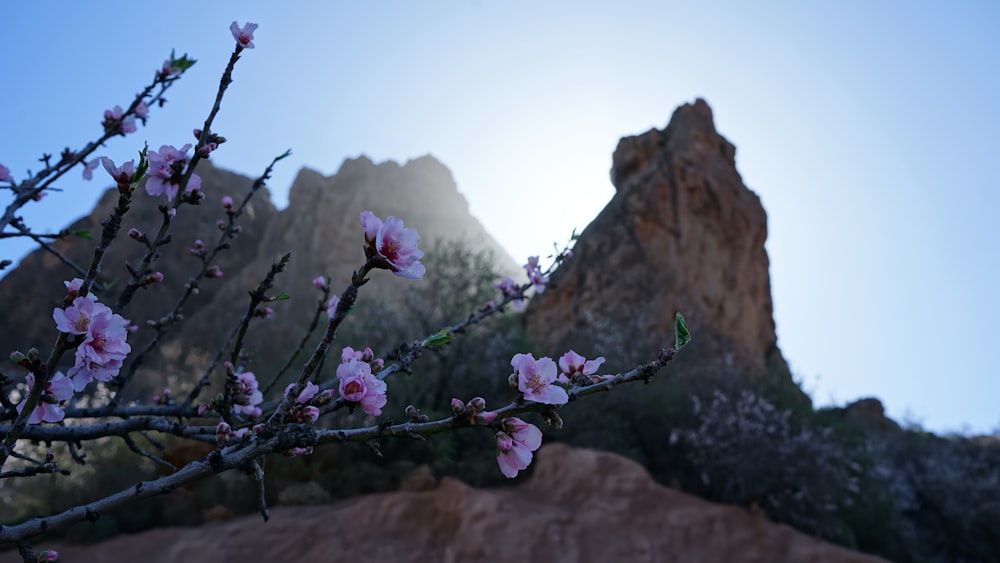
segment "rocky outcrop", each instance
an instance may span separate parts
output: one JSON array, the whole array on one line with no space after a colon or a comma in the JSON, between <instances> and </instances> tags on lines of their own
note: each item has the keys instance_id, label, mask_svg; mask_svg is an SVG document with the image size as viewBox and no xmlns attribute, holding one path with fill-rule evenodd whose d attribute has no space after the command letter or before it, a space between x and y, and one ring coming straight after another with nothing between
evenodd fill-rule
<instances>
[{"instance_id":1,"label":"rocky outcrop","mask_svg":"<svg viewBox=\"0 0 1000 563\"><path fill-rule=\"evenodd\" d=\"M251 328L245 348L254 360L269 359L263 367L273 367L301 337L316 308L318 293L310 281L318 275L332 275L332 289L339 294L347 285L352 271L364 264L363 235L358 214L367 208L383 218L394 214L419 231L423 251L431 251L435 240L461 240L473 249L493 252L497 270L507 273L519 271L515 263L471 214L448 169L430 155L399 164L389 161L377 165L364 156L345 161L335 176L327 177L307 168L300 171L290 190L289 207L279 212L272 204L266 189L257 195L241 220L242 232L216 260L225 277L202 281L199 294L185 307L183 324L165 339L155 357L146 362L142 378L133 387L132 394L164 385L186 389L203 371L247 309L247 292L258 286L274 259L290 251L292 259L286 272L278 276L273 294L284 292L293 298L272 304L275 316ZM228 194L238 201L247 191L253 180L215 168L205 161L198 169L207 199L198 207L183 206L171 230L173 242L163 247L163 256L154 268L164 273L164 283L140 291L124 315L141 326L149 319L158 319L171 308L199 262L186 252L196 239L217 240L216 220L224 218L219 198ZM50 312L61 303L66 290L61 283L75 275L52 255L37 250L0 281L0 297L5 304L0 325L0 350L26 350L33 345L45 351L56 334ZM141 189L124 223L122 236L107 255L101 281L122 283L127 277L126 260L136 265L145 248L123 234L130 226L148 230L159 224L161 198L149 198ZM429 283L433 273L421 281L400 280L386 272L374 272L362 295L397 302L403 289ZM109 215L117 199L117 192L109 189L92 212L72 225L100 236L100 221ZM68 240L53 245L78 263L88 265L93 245ZM134 349L142 347L152 333L147 328L128 338Z\"/></svg>"},{"instance_id":2,"label":"rocky outcrop","mask_svg":"<svg viewBox=\"0 0 1000 563\"><path fill-rule=\"evenodd\" d=\"M533 474L523 485L497 490L478 490L450 478L431 491L386 493L361 497L330 506L276 507L265 524L257 514L195 528L167 528L117 538L95 546L56 546L64 560L82 563L105 561L144 561L148 563L317 560L436 561L556 561L581 562L634 561L789 561L874 562L883 560L829 544L736 507L712 504L656 484L641 466L619 455L552 444L540 449Z\"/></svg>"},{"instance_id":3,"label":"rocky outcrop","mask_svg":"<svg viewBox=\"0 0 1000 563\"><path fill-rule=\"evenodd\" d=\"M216 221L226 217L219 202L224 193L239 199L250 189L252 179L216 168L204 160L198 170L207 199L199 206L184 206L172 221L173 243L161 247L162 256L154 268L164 274L164 282L139 291L123 315L139 325L150 319L158 319L171 308L191 276L201 264L186 251L195 240L214 241L218 236ZM33 346L45 351L51 345L56 333L51 314L54 307L61 306L66 292L63 282L79 276L50 253L37 249L23 259L20 264L0 281L0 298L4 304L0 319L0 348L6 356L12 349L24 350ZM125 263L137 266L146 250L144 245L130 239L125 233L131 228L154 233L163 218L157 206L163 202L163 197L149 197L141 187L135 194L130 211L123 220L121 234L106 254L98 281L112 288L106 294L98 294L104 303L113 303L119 290L130 277ZM266 188L255 196L241 220L243 232L233 248L220 254L216 263L229 275L237 275L255 256L266 227L277 214ZM94 246L101 235L101 222L109 217L118 200L118 190L112 188L103 194L93 210L70 226L73 231L88 230L95 239L94 243L78 239L55 241L52 246L85 269L90 265ZM196 308L213 299L223 284L206 282L189 309L192 313ZM102 170L94 175L106 179Z\"/></svg>"},{"instance_id":4,"label":"rocky outcrop","mask_svg":"<svg viewBox=\"0 0 1000 563\"><path fill-rule=\"evenodd\" d=\"M258 285L276 258L291 251L291 260L286 271L277 277L273 293L286 292L292 299L271 304L275 314L249 331L245 346L259 369L274 367L276 361L283 361L301 338L315 312L319 294L310 282L319 275L331 275L331 288L338 296L349 283L351 273L365 263L359 213L367 209L384 219L390 215L403 218L406 226L416 228L421 238L420 249L430 253L436 240L461 240L474 249L492 251L498 271L510 272L518 269L511 258L471 214L448 169L430 155L400 165L391 161L375 164L365 156L345 161L335 176L325 177L311 169L301 169L290 190L289 205L265 227L253 259L226 282L219 295L189 319L206 338L191 338L189 334L165 344L164 352L194 368L213 355L245 310L248 291ZM434 272L417 281L398 278L385 271L373 272L360 297L398 303L408 289L432 283Z\"/></svg>"},{"instance_id":5,"label":"rocky outcrop","mask_svg":"<svg viewBox=\"0 0 1000 563\"><path fill-rule=\"evenodd\" d=\"M785 365L777 348L765 242L767 231L766 215L758 197L744 185L735 165L735 147L716 131L710 106L701 100L679 107L674 113L667 128L621 139L614 154L611 176L617 192L605 209L580 235L572 258L551 278L554 289L532 300L526 318L528 333L553 354L572 348L586 356L605 355L611 366L621 367L654 357L659 347L672 345L675 312L683 312L696 338L684 355L687 364L710 365L753 375L766 369L770 361Z\"/></svg>"}]
</instances>

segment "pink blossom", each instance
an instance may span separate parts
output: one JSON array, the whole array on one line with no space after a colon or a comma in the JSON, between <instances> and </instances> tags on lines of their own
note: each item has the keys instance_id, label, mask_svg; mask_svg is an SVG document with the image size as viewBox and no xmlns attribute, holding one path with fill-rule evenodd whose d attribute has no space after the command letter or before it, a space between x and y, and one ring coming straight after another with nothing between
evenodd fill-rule
<instances>
[{"instance_id":1,"label":"pink blossom","mask_svg":"<svg viewBox=\"0 0 1000 563\"><path fill-rule=\"evenodd\" d=\"M64 285L66 286L67 290L67 295L72 298L75 298L83 284L83 280L79 278L75 278L70 281L64 281ZM88 296L93 300L95 298Z\"/></svg>"},{"instance_id":2,"label":"pink blossom","mask_svg":"<svg viewBox=\"0 0 1000 563\"><path fill-rule=\"evenodd\" d=\"M403 221L393 216L389 216L384 223L370 211L364 211L359 215L365 232L366 247L365 248L366 256L371 259L377 256L382 259L380 266L390 270L398 276L410 279L421 279L426 270L424 265L419 262L424 253L417 248L419 236L415 229L405 227Z\"/></svg>"},{"instance_id":3,"label":"pink blossom","mask_svg":"<svg viewBox=\"0 0 1000 563\"><path fill-rule=\"evenodd\" d=\"M123 163L120 167L116 167L113 161L106 157L100 157L100 161L105 169L114 180L120 185L130 185L134 178L136 172L134 159Z\"/></svg>"},{"instance_id":4,"label":"pink blossom","mask_svg":"<svg viewBox=\"0 0 1000 563\"><path fill-rule=\"evenodd\" d=\"M53 318L59 331L64 333L82 335L87 332L92 319L99 315L111 315L111 309L105 305L98 303L92 294L85 297L76 297L70 306L65 309L55 308L53 312ZM76 293L81 285L71 286L78 280L75 280L66 286L72 293Z\"/></svg>"},{"instance_id":5,"label":"pink blossom","mask_svg":"<svg viewBox=\"0 0 1000 563\"><path fill-rule=\"evenodd\" d=\"M243 372L235 374L236 381L234 385L233 402L234 404L233 409L236 414L243 414L251 418L258 417L262 414L262 410L258 405L263 402L263 397L261 392L258 387L258 382L253 372Z\"/></svg>"},{"instance_id":6,"label":"pink blossom","mask_svg":"<svg viewBox=\"0 0 1000 563\"><path fill-rule=\"evenodd\" d=\"M128 322L118 314L111 314L110 309L102 305L107 312L92 317L87 328L86 337L77 350L77 354L82 353L89 360L103 365L113 360L123 360L131 350L130 345L126 343Z\"/></svg>"},{"instance_id":7,"label":"pink blossom","mask_svg":"<svg viewBox=\"0 0 1000 563\"><path fill-rule=\"evenodd\" d=\"M93 175L93 171L101 162L101 158L96 158L88 162L84 162L84 167L82 173L83 178L88 181L92 180Z\"/></svg>"},{"instance_id":8,"label":"pink blossom","mask_svg":"<svg viewBox=\"0 0 1000 563\"><path fill-rule=\"evenodd\" d=\"M561 371L560 380L565 381L569 381L576 375L594 375L600 367L605 361L605 357L599 357L593 360L588 360L571 349L559 359L559 366Z\"/></svg>"},{"instance_id":9,"label":"pink blossom","mask_svg":"<svg viewBox=\"0 0 1000 563\"><path fill-rule=\"evenodd\" d=\"M341 396L347 401L359 403L363 411L373 416L380 416L382 407L387 403L386 393L387 388L385 383L374 376L368 363L356 359L352 359L339 365L337 369L337 376L340 381L339 390Z\"/></svg>"},{"instance_id":10,"label":"pink blossom","mask_svg":"<svg viewBox=\"0 0 1000 563\"><path fill-rule=\"evenodd\" d=\"M13 177L12 177L8 168L2 164L0 164L0 182L8 182L13 183L14 181Z\"/></svg>"},{"instance_id":11,"label":"pink blossom","mask_svg":"<svg viewBox=\"0 0 1000 563\"><path fill-rule=\"evenodd\" d=\"M73 383L60 372L56 372L48 382L36 406L28 418L28 424L36 424L40 422L57 422L62 420L66 414L59 406L59 402L71 398L73 393ZM29 393L35 387L35 377L33 373L28 373L26 377ZM21 413L27 402L27 393L17 407L17 412Z\"/></svg>"},{"instance_id":12,"label":"pink blossom","mask_svg":"<svg viewBox=\"0 0 1000 563\"><path fill-rule=\"evenodd\" d=\"M312 280L312 283L317 290L324 291L328 289L326 278L322 276L318 276Z\"/></svg>"},{"instance_id":13,"label":"pink blossom","mask_svg":"<svg viewBox=\"0 0 1000 563\"><path fill-rule=\"evenodd\" d=\"M75 391L81 391L92 381L98 381L107 382L112 380L119 372L123 364L122 359L113 358L106 362L102 363L90 359L77 348L76 359L74 366L69 369L67 373L72 382Z\"/></svg>"},{"instance_id":14,"label":"pink blossom","mask_svg":"<svg viewBox=\"0 0 1000 563\"><path fill-rule=\"evenodd\" d=\"M296 398L295 404L304 404L313 398L319 392L319 387L315 384L311 382L307 382L305 387ZM294 381L285 388L284 395L287 397L295 385Z\"/></svg>"},{"instance_id":15,"label":"pink blossom","mask_svg":"<svg viewBox=\"0 0 1000 563\"><path fill-rule=\"evenodd\" d=\"M339 297L335 295L331 296L326 305L326 312L329 318L331 319L335 316L336 310L339 304Z\"/></svg>"},{"instance_id":16,"label":"pink blossom","mask_svg":"<svg viewBox=\"0 0 1000 563\"><path fill-rule=\"evenodd\" d=\"M539 256L530 256L527 261L527 262L523 267L530 277L532 272L539 269Z\"/></svg>"},{"instance_id":17,"label":"pink blossom","mask_svg":"<svg viewBox=\"0 0 1000 563\"><path fill-rule=\"evenodd\" d=\"M548 277L544 276L537 270L530 273L530 279L533 285L536 293L542 294L548 282Z\"/></svg>"},{"instance_id":18,"label":"pink blossom","mask_svg":"<svg viewBox=\"0 0 1000 563\"><path fill-rule=\"evenodd\" d=\"M230 30L234 38L240 46L245 49L254 49L253 38L253 32L257 29L258 25L254 23L246 23L241 29L238 25L236 21L233 21L230 27Z\"/></svg>"},{"instance_id":19,"label":"pink blossom","mask_svg":"<svg viewBox=\"0 0 1000 563\"><path fill-rule=\"evenodd\" d=\"M134 116L130 115L126 117L123 117L124 112L120 106L116 105L112 110L105 110L103 115L104 119L102 124L107 132L113 132L123 135L137 131Z\"/></svg>"},{"instance_id":20,"label":"pink blossom","mask_svg":"<svg viewBox=\"0 0 1000 563\"><path fill-rule=\"evenodd\" d=\"M135 115L140 118L144 120L148 118L149 107L142 101L136 106Z\"/></svg>"},{"instance_id":21,"label":"pink blossom","mask_svg":"<svg viewBox=\"0 0 1000 563\"><path fill-rule=\"evenodd\" d=\"M501 424L502 430L496 433L496 440L498 448L497 461L502 473L509 478L514 478L520 470L526 469L533 459L533 452L541 446L542 434L538 428L514 416L503 420Z\"/></svg>"},{"instance_id":22,"label":"pink blossom","mask_svg":"<svg viewBox=\"0 0 1000 563\"><path fill-rule=\"evenodd\" d=\"M526 400L553 405L561 405L568 402L568 395L564 389L553 384L557 378L556 364L549 357L544 357L537 360L530 354L519 354L514 355L511 363L517 377L518 387Z\"/></svg>"},{"instance_id":23,"label":"pink blossom","mask_svg":"<svg viewBox=\"0 0 1000 563\"><path fill-rule=\"evenodd\" d=\"M187 151L191 149L191 144L186 144L179 149L169 145L162 145L159 151L148 153L149 167L146 191L150 196L164 195L171 201L176 198L180 183L187 171ZM185 188L186 193L201 188L201 178L196 174L192 174Z\"/></svg>"}]
</instances>

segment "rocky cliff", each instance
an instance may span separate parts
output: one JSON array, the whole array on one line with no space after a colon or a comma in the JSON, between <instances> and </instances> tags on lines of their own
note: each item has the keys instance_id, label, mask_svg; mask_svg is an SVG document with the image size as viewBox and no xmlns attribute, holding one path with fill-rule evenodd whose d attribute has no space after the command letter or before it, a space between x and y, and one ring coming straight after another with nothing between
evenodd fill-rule
<instances>
[{"instance_id":1,"label":"rocky cliff","mask_svg":"<svg viewBox=\"0 0 1000 563\"><path fill-rule=\"evenodd\" d=\"M622 561L788 561L875 562L884 560L835 546L736 507L709 503L656 484L641 466L619 455L552 444L543 446L530 479L520 486L495 490L474 489L449 478L431 490L370 495L329 506L278 506L265 524L257 514L194 528L168 528L119 537L95 546L56 546L64 560L81 563L107 561L145 561L149 563L317 560L365 560L411 562L491 561L495 562L538 561L595 562Z\"/></svg>"},{"instance_id":2,"label":"rocky cliff","mask_svg":"<svg viewBox=\"0 0 1000 563\"><path fill-rule=\"evenodd\" d=\"M242 196L250 189L252 179L213 167L208 161L198 168L207 198L200 206L185 206L174 219L172 230L174 242L162 247L162 257L154 268L164 274L164 282L139 292L123 316L140 325L149 319L158 319L171 307L181 293L191 274L197 271L199 262L186 251L196 238L208 241L217 239L216 220L225 217L219 202L222 195ZM51 345L56 333L51 314L54 307L61 306L66 290L62 282L79 276L50 253L36 249L0 281L0 298L4 304L0 317L0 348L5 354L14 349L25 350L33 345L44 351ZM131 210L123 220L121 236L108 251L98 281L114 289L122 286L130 276L124 264L138 265L146 247L124 234L132 227L144 232L155 231L162 217L157 207L163 199L149 197L141 188L134 197ZM254 198L241 221L244 228L237 245L219 255L217 263L228 275L236 275L253 260L267 225L276 217L277 213L266 188ZM110 215L118 199L118 191L110 188L99 200L94 209L71 225L72 230L88 230L95 239L99 239L103 221ZM78 238L53 242L53 247L84 268L89 266L95 244ZM213 299L223 284L205 282L189 313L197 306ZM118 293L111 291L106 294L98 294L103 302L112 302ZM94 177L106 178L101 170Z\"/></svg>"},{"instance_id":3,"label":"rocky cliff","mask_svg":"<svg viewBox=\"0 0 1000 563\"><path fill-rule=\"evenodd\" d=\"M715 130L711 108L701 99L676 109L667 128L621 139L614 153L611 177L617 193L596 219L581 233L572 258L551 279L552 290L532 300L526 318L529 334L551 352L572 348L586 356L605 355L611 365L621 367L653 357L661 346L672 344L674 312L683 312L696 338L682 360L689 365L712 366L754 375L766 369L770 362L785 365L776 342L765 241L767 233L766 215L758 197L744 185L735 165L735 147Z\"/></svg>"},{"instance_id":4,"label":"rocky cliff","mask_svg":"<svg viewBox=\"0 0 1000 563\"><path fill-rule=\"evenodd\" d=\"M266 189L256 196L241 221L243 229L230 250L221 253L217 262L225 276L219 280L203 280L200 292L184 310L184 324L164 341L158 356L148 363L144 381L175 385L180 380L192 381L191 370L200 374L245 311L248 291L257 286L276 257L291 251L292 257L288 270L277 278L274 293L285 292L293 298L272 304L275 315L250 331L246 349L258 359L269 354L271 360L284 359L287 349L300 339L316 307L318 294L310 280L319 275L332 275L332 289L339 294L346 286L352 271L364 263L363 235L358 214L367 208L383 218L394 214L419 231L424 252L431 250L435 240L462 240L474 249L493 252L497 270L507 273L520 269L471 214L448 169L433 157L425 156L400 165L391 161L376 165L364 156L345 161L337 173L329 178L309 169L301 170L290 189L289 206L279 212L271 202ZM141 326L147 319L157 319L171 308L198 262L186 252L196 239L213 242L218 237L215 222L224 217L219 200L226 193L238 200L247 192L252 180L205 164L198 169L207 198L200 207L183 206L172 229L173 242L163 248L163 256L155 268L164 272L165 282L140 292L124 315ZM75 276L50 253L35 251L0 282L0 297L5 304L0 325L0 350L50 347L55 331L50 312L60 304L65 291L62 282ZM126 260L136 264L145 247L123 236L107 255L101 281L122 283L127 277ZM153 229L159 223L158 198L150 198L140 191L123 228ZM398 296L403 283L386 272L375 272L363 295L392 300ZM74 223L73 228L100 233L100 221L109 215L118 195L111 189L89 215ZM55 243L57 248L79 264L89 264L92 245L78 240ZM152 332L147 328L129 338L134 348L145 344ZM407 281L407 286L431 283L427 280Z\"/></svg>"}]
</instances>

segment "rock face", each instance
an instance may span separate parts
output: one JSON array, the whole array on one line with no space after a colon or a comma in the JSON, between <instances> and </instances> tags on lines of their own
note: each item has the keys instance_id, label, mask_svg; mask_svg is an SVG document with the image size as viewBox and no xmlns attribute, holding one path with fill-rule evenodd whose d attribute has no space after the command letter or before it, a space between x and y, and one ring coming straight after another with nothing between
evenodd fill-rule
<instances>
[{"instance_id":1,"label":"rock face","mask_svg":"<svg viewBox=\"0 0 1000 563\"><path fill-rule=\"evenodd\" d=\"M203 190L208 196L201 206L185 206L172 221L173 243L162 247L162 257L154 268L164 274L164 281L146 290L140 290L123 315L139 325L150 319L158 319L171 307L183 290L184 285L200 263L186 252L196 238L211 242L218 237L215 221L224 217L219 201L222 194L230 194L234 197L246 193L252 183L251 179L213 167L209 162L203 162L197 170L203 181ZM33 346L45 351L51 346L56 333L51 314L54 307L61 306L66 290L62 282L79 276L49 253L37 249L0 281L0 298L5 303L0 318L0 347L5 354L12 350L25 350ZM98 281L121 288L129 277L125 262L138 265L146 247L124 234L133 227L145 232L156 232L162 216L157 206L163 202L163 197L150 197L140 188L134 196L131 209L123 221L121 234L108 251ZM244 230L237 245L219 255L217 263L227 275L237 275L255 256L266 227L277 214L266 188L254 198L241 220ZM101 221L109 217L117 202L118 191L110 188L100 199L90 214L74 222L70 228L74 230L88 229L95 239L95 243L79 240L57 241L51 245L85 269L89 267L94 246L101 233ZM194 304L202 304L214 298L222 284L204 282ZM102 302L113 303L118 293L99 295Z\"/></svg>"},{"instance_id":2,"label":"rock face","mask_svg":"<svg viewBox=\"0 0 1000 563\"><path fill-rule=\"evenodd\" d=\"M654 358L659 347L672 345L675 312L682 312L696 337L684 360L704 365L708 362L754 375L774 361L784 364L776 344L765 241L767 232L765 213L758 197L744 185L735 166L735 147L715 130L711 108L701 100L678 107L667 128L621 139L614 154L611 175L617 193L597 218L580 234L572 258L552 277L551 285L558 288L531 301L526 320L529 333L552 354L571 348L587 356L604 355L614 367Z\"/></svg>"},{"instance_id":3,"label":"rock face","mask_svg":"<svg viewBox=\"0 0 1000 563\"><path fill-rule=\"evenodd\" d=\"M427 253L436 239L465 241L472 249L493 251L497 269L507 274L520 269L471 214L448 169L430 155L400 165L391 161L376 165L364 156L345 161L336 175L327 178L310 169L302 169L291 187L289 208L278 212L263 189L241 220L242 230L230 250L221 253L217 262L225 274L221 280L203 280L200 293L184 309L185 322L164 341L156 356L145 363L144 381L174 386L202 372L246 310L248 291L258 286L275 258L291 251L290 267L277 278L272 294L284 292L293 298L272 304L275 316L251 328L245 349L257 359L269 353L284 360L287 350L300 339L316 308L318 293L310 281L318 275L332 275L332 290L338 294L347 286L351 272L365 262L359 213L368 208L384 219L388 214L403 218L407 227L416 227L421 237L420 247ZM175 221L172 243L163 247L163 258L155 266L165 274L164 283L139 292L124 316L141 325L148 319L158 319L173 306L189 276L200 264L186 252L195 239L217 240L216 221L224 217L219 200L226 193L238 201L247 191L253 180L204 164L198 169L207 198L199 207L184 206ZM0 325L0 350L25 350L34 345L45 351L56 334L50 311L60 305L65 291L62 282L75 276L51 254L36 250L0 282L0 296L5 304ZM102 281L127 279L126 260L136 265L145 247L123 235L106 258ZM150 198L140 190L123 228L153 229L159 223L161 198ZM362 294L391 300L399 296L401 286L432 283L397 279L387 272L375 272ZM88 228L99 237L101 220L107 217L117 200L117 191L109 190L91 214L73 224L74 229ZM73 241L54 245L80 264L89 264L92 245ZM147 328L128 338L134 349L141 347L152 334Z\"/></svg>"},{"instance_id":4,"label":"rock face","mask_svg":"<svg viewBox=\"0 0 1000 563\"><path fill-rule=\"evenodd\" d=\"M107 561L144 561L148 563L313 560L440 561L567 561L578 562L638 561L795 561L874 562L883 560L829 544L735 507L712 504L656 484L639 464L614 454L550 444L540 450L533 475L523 485L497 490L479 490L447 478L435 490L369 495L330 506L276 507L265 524L257 514L195 528L167 528L117 538L95 546L56 546L63 560L83 563Z\"/></svg>"}]
</instances>

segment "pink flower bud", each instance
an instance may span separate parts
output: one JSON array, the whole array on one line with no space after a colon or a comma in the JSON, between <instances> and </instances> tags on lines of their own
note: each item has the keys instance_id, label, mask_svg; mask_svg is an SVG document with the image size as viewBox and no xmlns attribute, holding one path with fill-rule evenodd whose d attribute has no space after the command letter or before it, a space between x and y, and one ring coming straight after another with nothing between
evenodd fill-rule
<instances>
[{"instance_id":1,"label":"pink flower bud","mask_svg":"<svg viewBox=\"0 0 1000 563\"><path fill-rule=\"evenodd\" d=\"M232 211L234 202L231 196L226 195L222 197L221 201L224 208L227 212Z\"/></svg>"},{"instance_id":2,"label":"pink flower bud","mask_svg":"<svg viewBox=\"0 0 1000 563\"><path fill-rule=\"evenodd\" d=\"M128 232L128 236L133 239L141 242L145 239L145 235L142 232L135 228L130 228Z\"/></svg>"},{"instance_id":3,"label":"pink flower bud","mask_svg":"<svg viewBox=\"0 0 1000 563\"><path fill-rule=\"evenodd\" d=\"M47 563L56 562L59 556L58 552L54 550L47 550L41 552L37 554L36 558L36 562L41 563Z\"/></svg>"},{"instance_id":4,"label":"pink flower bud","mask_svg":"<svg viewBox=\"0 0 1000 563\"><path fill-rule=\"evenodd\" d=\"M462 401L457 398L452 398L450 403L453 412L456 416L464 414L466 410L466 405Z\"/></svg>"},{"instance_id":5,"label":"pink flower bud","mask_svg":"<svg viewBox=\"0 0 1000 563\"><path fill-rule=\"evenodd\" d=\"M224 274L221 269L217 265L213 265L206 270L205 276L209 278L222 278Z\"/></svg>"},{"instance_id":6,"label":"pink flower bud","mask_svg":"<svg viewBox=\"0 0 1000 563\"><path fill-rule=\"evenodd\" d=\"M312 280L314 287L319 290L324 291L327 289L327 282L324 276L318 276Z\"/></svg>"},{"instance_id":7,"label":"pink flower bud","mask_svg":"<svg viewBox=\"0 0 1000 563\"><path fill-rule=\"evenodd\" d=\"M224 421L218 423L216 434L217 442L220 446L224 446L233 436L233 432L231 426Z\"/></svg>"},{"instance_id":8,"label":"pink flower bud","mask_svg":"<svg viewBox=\"0 0 1000 563\"><path fill-rule=\"evenodd\" d=\"M493 422L497 416L496 412L487 411L475 414L473 418L474 423L480 425L487 425Z\"/></svg>"},{"instance_id":9,"label":"pink flower bud","mask_svg":"<svg viewBox=\"0 0 1000 563\"><path fill-rule=\"evenodd\" d=\"M476 412L481 412L485 410L486 406L486 402L484 398L480 397L475 397L470 401L468 405L472 409Z\"/></svg>"},{"instance_id":10,"label":"pink flower bud","mask_svg":"<svg viewBox=\"0 0 1000 563\"><path fill-rule=\"evenodd\" d=\"M198 406L197 413L199 417L203 417L206 413L210 411L212 407L207 404L203 404Z\"/></svg>"}]
</instances>

